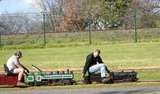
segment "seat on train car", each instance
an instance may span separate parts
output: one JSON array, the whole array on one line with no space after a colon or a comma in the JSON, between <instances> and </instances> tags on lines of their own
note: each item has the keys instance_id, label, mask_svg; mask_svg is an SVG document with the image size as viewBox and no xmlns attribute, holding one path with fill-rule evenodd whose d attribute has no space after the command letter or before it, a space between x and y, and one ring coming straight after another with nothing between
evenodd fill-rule
<instances>
[{"instance_id":1,"label":"seat on train car","mask_svg":"<svg viewBox=\"0 0 160 94\"><path fill-rule=\"evenodd\" d=\"M16 86L17 84L18 78L17 74L13 74L13 73L9 71L8 66L7 68L6 64L4 64L4 68L5 74L0 74L0 86L6 85L9 86Z\"/></svg>"},{"instance_id":2,"label":"seat on train car","mask_svg":"<svg viewBox=\"0 0 160 94\"><path fill-rule=\"evenodd\" d=\"M9 76L16 76L18 75L13 73L11 72L10 72L6 64L4 64L4 70L6 75Z\"/></svg>"},{"instance_id":3,"label":"seat on train car","mask_svg":"<svg viewBox=\"0 0 160 94\"><path fill-rule=\"evenodd\" d=\"M92 82L101 83L102 83L101 79L102 81L101 74L99 72L95 72L93 73L87 72L88 75L84 77L84 81L83 79L84 83L88 84L92 84ZM108 77L105 78L108 79L108 82L105 83L113 83L112 80L112 78L111 80L109 74Z\"/></svg>"},{"instance_id":4,"label":"seat on train car","mask_svg":"<svg viewBox=\"0 0 160 94\"><path fill-rule=\"evenodd\" d=\"M106 83L110 84L116 82L136 82L138 80L137 75L138 73L134 71L124 71L126 72L122 71L120 72L111 72L109 75L109 77L106 77L108 80ZM84 83L89 84L91 84L93 82L100 82L101 84L101 77L100 73L96 74L97 73L89 73L89 75L85 76L84 79Z\"/></svg>"},{"instance_id":5,"label":"seat on train car","mask_svg":"<svg viewBox=\"0 0 160 94\"><path fill-rule=\"evenodd\" d=\"M101 82L101 78L100 73L88 73L88 75L84 77L84 83L88 84L92 84L92 82Z\"/></svg>"}]
</instances>

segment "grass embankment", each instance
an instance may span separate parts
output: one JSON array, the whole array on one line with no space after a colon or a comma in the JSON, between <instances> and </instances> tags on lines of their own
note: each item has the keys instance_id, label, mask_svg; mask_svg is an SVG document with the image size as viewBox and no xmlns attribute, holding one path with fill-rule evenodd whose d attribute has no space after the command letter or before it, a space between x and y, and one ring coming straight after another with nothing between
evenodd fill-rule
<instances>
[{"instance_id":1,"label":"grass embankment","mask_svg":"<svg viewBox=\"0 0 160 94\"><path fill-rule=\"evenodd\" d=\"M138 70L139 74L139 78L143 80L144 79L153 79L151 80L157 79L155 80L160 79L160 73L159 75L160 70L157 70L160 66L160 52L159 54L160 48L160 42L154 42L150 43L130 43L120 44L100 45L85 46L73 47L69 47L49 48L29 49L21 49L23 53L23 57L21 61L24 65L25 65L30 69L32 69L31 66L33 64L39 67L44 70L50 70L65 69L69 68L70 69L76 69L80 70L83 68L86 55L92 51L96 48L100 48L102 50L102 54L101 55L105 63L108 67L110 69L114 71L115 70L130 69L141 69L143 70ZM0 70L3 71L3 64L7 62L8 57L12 55L17 49L1 49L0 52ZM76 79L81 79L81 73L76 73L75 76ZM148 69L146 70L143 69Z\"/></svg>"},{"instance_id":2,"label":"grass embankment","mask_svg":"<svg viewBox=\"0 0 160 94\"><path fill-rule=\"evenodd\" d=\"M84 46L89 44L89 35L88 31L84 31L82 32L69 32L51 33L46 33L46 47L59 47L80 46ZM38 33L28 34L20 34L6 35L2 35L1 38L1 43L4 49L5 48L9 48L7 49L13 48L11 49L20 48L26 49L31 48L43 48L44 46L44 37L43 32L36 32ZM91 32L91 36L92 44L95 45L99 45L123 43L133 43L134 41L134 31L133 29L130 29L126 30L115 30L97 31L93 31ZM159 28L150 28L145 29L139 29L137 30L137 34L138 42L160 42L160 33Z\"/></svg>"}]
</instances>

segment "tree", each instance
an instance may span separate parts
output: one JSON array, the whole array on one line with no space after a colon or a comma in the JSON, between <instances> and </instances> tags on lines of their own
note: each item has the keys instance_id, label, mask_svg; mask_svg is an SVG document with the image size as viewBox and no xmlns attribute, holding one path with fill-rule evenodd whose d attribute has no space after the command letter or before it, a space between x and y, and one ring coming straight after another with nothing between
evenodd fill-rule
<instances>
[{"instance_id":1,"label":"tree","mask_svg":"<svg viewBox=\"0 0 160 94\"><path fill-rule=\"evenodd\" d=\"M60 31L75 31L73 32L77 31L81 31L85 29L85 23L84 25L85 17L85 6L84 1L86 0L65 0L64 7L64 14L65 15L61 16L60 21L60 25L59 23L60 29Z\"/></svg>"},{"instance_id":2,"label":"tree","mask_svg":"<svg viewBox=\"0 0 160 94\"><path fill-rule=\"evenodd\" d=\"M40 16L38 15L27 15L22 13L18 13L10 14L6 12L5 14L1 14L0 19L0 30L1 32L6 34L15 33L23 33L34 32L42 30L40 29L41 27ZM37 17L34 17L35 16Z\"/></svg>"},{"instance_id":3,"label":"tree","mask_svg":"<svg viewBox=\"0 0 160 94\"><path fill-rule=\"evenodd\" d=\"M105 21L106 26L110 28L117 27L121 26L123 23L121 22L123 22L121 18L126 14L126 10L128 10L128 8L130 5L132 1L133 0L100 0L102 1L101 4L102 7L101 14L102 17Z\"/></svg>"},{"instance_id":4,"label":"tree","mask_svg":"<svg viewBox=\"0 0 160 94\"><path fill-rule=\"evenodd\" d=\"M84 27L83 23L84 19L85 3L84 5L85 0L41 0L38 2L38 0L37 0L37 4L39 4L39 5L41 9L44 13L47 12L46 14L47 16L47 26L49 27L48 29L52 28L50 29L53 31L78 31L83 29Z\"/></svg>"},{"instance_id":5,"label":"tree","mask_svg":"<svg viewBox=\"0 0 160 94\"><path fill-rule=\"evenodd\" d=\"M137 19L138 23L137 23L139 27L143 28L144 27L157 27L158 23L157 25L157 21L159 21L160 19L160 15L159 17L160 11L160 1L158 0L134 0L134 2L132 2L132 9L136 9L137 13L137 17L138 15Z\"/></svg>"},{"instance_id":6,"label":"tree","mask_svg":"<svg viewBox=\"0 0 160 94\"><path fill-rule=\"evenodd\" d=\"M124 23L124 17L127 13L127 11L129 7L131 4L132 0L98 0L100 1L96 0L86 0L88 1L87 4L91 7L88 7L91 12L92 16L92 21L95 29L103 29L101 30L108 28L113 28L122 26Z\"/></svg>"},{"instance_id":7,"label":"tree","mask_svg":"<svg viewBox=\"0 0 160 94\"><path fill-rule=\"evenodd\" d=\"M59 21L59 17L63 15L63 11L64 1L66 0L35 0L37 5L39 5L43 13L46 15L47 19L47 24L48 30L54 31L58 30L56 28L58 25Z\"/></svg>"}]
</instances>

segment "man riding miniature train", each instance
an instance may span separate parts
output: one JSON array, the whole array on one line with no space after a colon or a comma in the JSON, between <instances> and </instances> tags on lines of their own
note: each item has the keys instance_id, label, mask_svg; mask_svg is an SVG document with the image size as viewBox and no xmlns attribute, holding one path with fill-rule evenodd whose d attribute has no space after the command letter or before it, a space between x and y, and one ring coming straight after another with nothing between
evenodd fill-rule
<instances>
[{"instance_id":1,"label":"man riding miniature train","mask_svg":"<svg viewBox=\"0 0 160 94\"><path fill-rule=\"evenodd\" d=\"M8 69L10 73L14 74L18 74L18 80L17 85L24 85L24 83L22 81L23 75L25 72L25 71L29 72L29 70L20 63L20 58L22 58L22 52L20 51L16 51L18 52L14 53L14 55L13 55L8 59L7 64L6 64Z\"/></svg>"},{"instance_id":2,"label":"man riding miniature train","mask_svg":"<svg viewBox=\"0 0 160 94\"><path fill-rule=\"evenodd\" d=\"M107 67L108 66L104 65L102 60L100 56L101 51L98 49L95 50L95 51L89 54L86 58L85 66L84 67L83 72L83 76L84 78L87 72L90 74L91 73L100 72L101 74L101 82L104 83L105 83L109 80L107 79L106 78L106 73L107 71L110 75L110 72Z\"/></svg>"}]
</instances>

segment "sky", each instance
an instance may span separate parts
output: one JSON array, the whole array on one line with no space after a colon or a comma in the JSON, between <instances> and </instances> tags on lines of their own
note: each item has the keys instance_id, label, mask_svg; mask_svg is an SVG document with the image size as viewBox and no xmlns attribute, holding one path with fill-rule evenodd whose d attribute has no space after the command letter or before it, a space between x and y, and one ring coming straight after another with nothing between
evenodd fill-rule
<instances>
[{"instance_id":1,"label":"sky","mask_svg":"<svg viewBox=\"0 0 160 94\"><path fill-rule=\"evenodd\" d=\"M21 12L33 12L37 11L37 10L34 5L34 1L32 0L2 0L0 3L0 13L5 13L6 12L10 13Z\"/></svg>"},{"instance_id":2,"label":"sky","mask_svg":"<svg viewBox=\"0 0 160 94\"><path fill-rule=\"evenodd\" d=\"M39 1L37 0L2 0L0 3L0 13L6 13L4 12L10 13L23 12L23 13L26 12L40 12L40 10L37 6L36 8L35 1ZM157 11L156 9L155 11ZM159 11L159 8L158 9Z\"/></svg>"}]
</instances>

